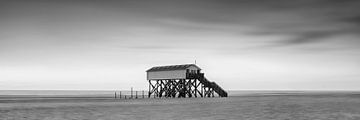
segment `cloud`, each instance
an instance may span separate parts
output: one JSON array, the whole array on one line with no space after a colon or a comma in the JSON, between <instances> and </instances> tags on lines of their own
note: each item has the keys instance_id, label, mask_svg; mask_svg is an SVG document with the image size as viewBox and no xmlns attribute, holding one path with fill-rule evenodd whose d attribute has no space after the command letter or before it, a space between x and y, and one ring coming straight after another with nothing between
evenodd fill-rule
<instances>
[{"instance_id":1,"label":"cloud","mask_svg":"<svg viewBox=\"0 0 360 120\"><path fill-rule=\"evenodd\" d=\"M356 30L360 31L360 29L358 27L360 26L360 12L359 14L346 18L340 20L340 22L344 22L353 24L354 25L356 26L353 26L357 28Z\"/></svg>"},{"instance_id":2,"label":"cloud","mask_svg":"<svg viewBox=\"0 0 360 120\"><path fill-rule=\"evenodd\" d=\"M285 36L289 39L270 40L263 42L272 45L281 46L307 44L322 42L327 42L327 39L335 36L351 34L352 35L358 34L360 30L358 29L360 12L359 6L360 2L349 0L344 1L328 0L319 0L309 1L297 0L293 1L283 0L268 1L264 0L229 0L219 1L215 0L203 1L192 1L182 0L176 1L156 0L151 2L141 1L122 0L120 1L106 1L102 2L94 1L76 1L75 3L67 1L48 2L44 1L30 2L25 1L19 2L9 2L5 4L0 15L7 15L6 22L0 22L0 24L4 24L6 28L10 25L8 21L13 22L14 31L20 31L15 29L30 28L29 31L22 31L20 32L28 33L37 29L40 33L58 38L63 37L62 41L71 42L73 38L82 38L86 42L98 35L97 39L102 39L108 36L131 36L132 28L140 28L134 35L141 35L158 30L156 34L173 35L201 36L218 35L227 35L231 37L240 37L233 44L243 42L242 35L256 36ZM168 42L162 42L156 45L151 44L144 47L131 47L134 49L171 49L166 47ZM15 28L14 26L23 21L35 24L29 25L18 25L21 27ZM88 34L91 34L91 38L83 37ZM170 38L165 41L175 41ZM207 41L204 39L196 39L200 41ZM45 12L43 7L48 8ZM35 22L44 20L46 22ZM0 31L10 31L4 29ZM220 39L216 41L224 41Z\"/></svg>"},{"instance_id":3,"label":"cloud","mask_svg":"<svg viewBox=\"0 0 360 120\"><path fill-rule=\"evenodd\" d=\"M333 37L347 35L357 35L360 33L360 29L358 27L360 23L360 9L358 6L360 5L360 1L351 1L341 2L329 0L317 0L304 5L289 4L285 2L283 3L277 3L280 4L294 6L294 8L290 7L283 7L279 12L277 8L271 7L269 10L268 16L275 15L276 11L280 13L286 11L287 14L283 14L281 19L277 18L274 19L278 21L271 21L267 22L268 19L263 19L266 21L261 20L254 24L260 28L256 31L250 31L246 33L253 35L261 35L263 36L274 35L291 36L287 39L274 42L275 46L307 44L315 43L320 42L325 42ZM297 17L299 18L293 19L287 17Z\"/></svg>"}]
</instances>

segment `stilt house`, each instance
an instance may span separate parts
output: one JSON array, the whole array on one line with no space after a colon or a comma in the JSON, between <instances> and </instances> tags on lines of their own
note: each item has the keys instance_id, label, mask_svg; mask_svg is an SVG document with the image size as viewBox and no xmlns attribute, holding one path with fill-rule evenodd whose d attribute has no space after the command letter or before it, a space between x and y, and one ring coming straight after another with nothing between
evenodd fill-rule
<instances>
[{"instance_id":1,"label":"stilt house","mask_svg":"<svg viewBox=\"0 0 360 120\"><path fill-rule=\"evenodd\" d=\"M210 82L204 77L204 73L201 73L201 68L194 64L185 64L181 65L159 66L151 68L147 70L147 79L149 83L149 98L152 94L155 97L214 97L215 93L221 97L227 97L227 92L224 90L214 82Z\"/></svg>"}]
</instances>

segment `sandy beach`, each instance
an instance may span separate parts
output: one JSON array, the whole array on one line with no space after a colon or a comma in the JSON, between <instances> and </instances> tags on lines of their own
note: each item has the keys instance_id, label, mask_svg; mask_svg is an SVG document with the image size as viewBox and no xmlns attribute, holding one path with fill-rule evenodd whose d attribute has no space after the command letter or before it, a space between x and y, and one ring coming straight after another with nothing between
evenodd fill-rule
<instances>
[{"instance_id":1,"label":"sandy beach","mask_svg":"<svg viewBox=\"0 0 360 120\"><path fill-rule=\"evenodd\" d=\"M4 99L0 100L0 118L3 120L120 120L122 119L127 120L131 119L136 120L140 119L151 120L162 120L173 119L178 120L182 119L203 120L213 119L250 120L307 120L311 119L324 120L360 120L360 94L349 94L339 93L337 94L307 94L273 95L256 95L236 96L225 98L168 98L156 99L152 98L144 99L134 99L130 100L105 98L94 99L80 98L63 98L59 99L55 98L41 99Z\"/></svg>"}]
</instances>

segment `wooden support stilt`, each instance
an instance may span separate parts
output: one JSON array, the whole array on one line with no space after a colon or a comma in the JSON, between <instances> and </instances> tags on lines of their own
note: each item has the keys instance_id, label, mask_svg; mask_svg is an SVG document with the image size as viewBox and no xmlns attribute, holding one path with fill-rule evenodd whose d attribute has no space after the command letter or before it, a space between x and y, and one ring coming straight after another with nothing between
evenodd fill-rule
<instances>
[{"instance_id":1,"label":"wooden support stilt","mask_svg":"<svg viewBox=\"0 0 360 120\"><path fill-rule=\"evenodd\" d=\"M204 91L203 93L204 89L203 85L201 85L201 86L201 96L204 97Z\"/></svg>"},{"instance_id":2,"label":"wooden support stilt","mask_svg":"<svg viewBox=\"0 0 360 120\"><path fill-rule=\"evenodd\" d=\"M204 78L203 74L198 74L192 76L190 75L188 76L193 78L179 79L164 79L152 80L148 80L149 84L149 86L148 97L150 98L152 94L154 98L160 97L158 98L166 97L164 98L173 97L214 97L215 95L215 91L219 97L221 93L222 95L220 96L227 96L227 93L222 90L216 83L208 81L206 78Z\"/></svg>"},{"instance_id":3,"label":"wooden support stilt","mask_svg":"<svg viewBox=\"0 0 360 120\"><path fill-rule=\"evenodd\" d=\"M151 87L152 85L150 80L148 81L149 83L148 96L149 99L151 95L151 93L150 91L152 91Z\"/></svg>"}]
</instances>

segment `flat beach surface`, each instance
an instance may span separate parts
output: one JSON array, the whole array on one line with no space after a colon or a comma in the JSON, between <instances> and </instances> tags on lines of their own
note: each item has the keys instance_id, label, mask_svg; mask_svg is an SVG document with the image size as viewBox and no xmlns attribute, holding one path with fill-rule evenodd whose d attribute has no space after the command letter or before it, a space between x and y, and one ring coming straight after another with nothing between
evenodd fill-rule
<instances>
[{"instance_id":1,"label":"flat beach surface","mask_svg":"<svg viewBox=\"0 0 360 120\"><path fill-rule=\"evenodd\" d=\"M151 98L126 100L122 99L104 98L40 98L36 99L32 98L4 97L0 98L0 119L3 120L123 120L139 119L152 120L162 120L175 119L179 120L188 119L199 120L218 119L247 120L337 120L360 120L360 94L356 93L298 93L294 94L268 94L264 95L258 94L238 96L234 96L225 98L165 98L157 99Z\"/></svg>"}]
</instances>

